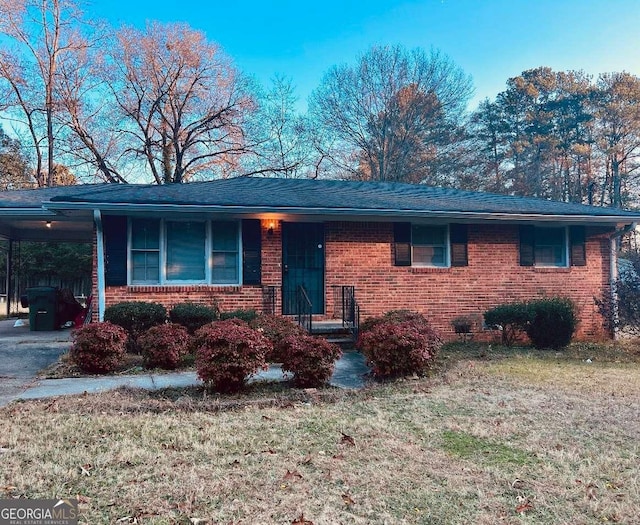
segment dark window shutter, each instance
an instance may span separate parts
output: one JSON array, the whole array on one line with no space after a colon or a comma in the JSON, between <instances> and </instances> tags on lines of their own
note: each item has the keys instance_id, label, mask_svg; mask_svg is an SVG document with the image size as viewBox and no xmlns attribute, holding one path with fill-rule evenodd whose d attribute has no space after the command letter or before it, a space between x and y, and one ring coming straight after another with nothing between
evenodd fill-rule
<instances>
[{"instance_id":1,"label":"dark window shutter","mask_svg":"<svg viewBox=\"0 0 640 525\"><path fill-rule=\"evenodd\" d=\"M534 239L534 226L520 226L519 230L520 248L520 266L533 266L535 262Z\"/></svg>"},{"instance_id":2,"label":"dark window shutter","mask_svg":"<svg viewBox=\"0 0 640 525\"><path fill-rule=\"evenodd\" d=\"M127 217L121 216L103 216L102 220L105 252L105 284L108 286L123 286L127 285Z\"/></svg>"},{"instance_id":3,"label":"dark window shutter","mask_svg":"<svg viewBox=\"0 0 640 525\"><path fill-rule=\"evenodd\" d=\"M571 226L569 231L570 245L570 258L571 266L586 266L586 243L585 226Z\"/></svg>"},{"instance_id":4,"label":"dark window shutter","mask_svg":"<svg viewBox=\"0 0 640 525\"><path fill-rule=\"evenodd\" d=\"M450 231L451 255L451 267L460 267L468 265L468 243L467 224L450 224Z\"/></svg>"},{"instance_id":5,"label":"dark window shutter","mask_svg":"<svg viewBox=\"0 0 640 525\"><path fill-rule=\"evenodd\" d=\"M394 223L394 266L411 266L411 223Z\"/></svg>"},{"instance_id":6,"label":"dark window shutter","mask_svg":"<svg viewBox=\"0 0 640 525\"><path fill-rule=\"evenodd\" d=\"M242 221L243 269L243 284L248 285L257 285L261 284L261 222L257 219L246 219Z\"/></svg>"}]
</instances>

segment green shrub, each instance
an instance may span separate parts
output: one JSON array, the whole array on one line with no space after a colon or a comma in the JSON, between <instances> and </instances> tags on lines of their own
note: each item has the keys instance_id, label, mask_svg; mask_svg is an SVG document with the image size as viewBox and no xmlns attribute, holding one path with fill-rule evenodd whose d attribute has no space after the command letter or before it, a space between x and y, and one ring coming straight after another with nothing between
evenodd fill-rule
<instances>
[{"instance_id":1,"label":"green shrub","mask_svg":"<svg viewBox=\"0 0 640 525\"><path fill-rule=\"evenodd\" d=\"M502 332L502 343L510 347L514 343L520 332L526 332L528 326L532 318L532 312L527 303L520 302L518 303L510 303L499 305L485 312L484 317L486 325L491 327L496 326L501 328Z\"/></svg>"},{"instance_id":2,"label":"green shrub","mask_svg":"<svg viewBox=\"0 0 640 525\"><path fill-rule=\"evenodd\" d=\"M575 306L571 299L556 297L531 301L527 305L531 314L531 320L526 331L533 345L538 349L547 348L557 349L565 347L569 344L577 326L577 319Z\"/></svg>"},{"instance_id":3,"label":"green shrub","mask_svg":"<svg viewBox=\"0 0 640 525\"><path fill-rule=\"evenodd\" d=\"M416 374L425 375L431 369L442 343L440 337L430 326L427 320L420 313L402 311L400 315L397 311L386 314L361 330L357 343L357 348L362 352L375 375L382 378L403 376Z\"/></svg>"},{"instance_id":4,"label":"green shrub","mask_svg":"<svg viewBox=\"0 0 640 525\"><path fill-rule=\"evenodd\" d=\"M268 339L239 319L229 319L208 324L199 329L196 333L192 347L195 349L196 357L195 363L198 375L207 385L210 389L220 392L234 392L239 390L244 386L247 376L254 374L261 369L267 369L265 357L272 347Z\"/></svg>"},{"instance_id":5,"label":"green shrub","mask_svg":"<svg viewBox=\"0 0 640 525\"><path fill-rule=\"evenodd\" d=\"M290 336L301 336L306 334L306 331L296 323L285 317L280 316L263 314L258 316L249 323L251 327L259 331L272 343L273 349L267 354L266 358L267 362L276 363L282 363L286 358L288 347L282 342Z\"/></svg>"},{"instance_id":6,"label":"green shrub","mask_svg":"<svg viewBox=\"0 0 640 525\"><path fill-rule=\"evenodd\" d=\"M336 345L329 342L323 338L304 334L300 335L290 335L280 342L285 349L285 354L282 364L282 370L294 373L293 381L296 386L305 388L312 387L318 387L326 383L332 375L336 361L342 354L341 349Z\"/></svg>"},{"instance_id":7,"label":"green shrub","mask_svg":"<svg viewBox=\"0 0 640 525\"><path fill-rule=\"evenodd\" d=\"M126 352L127 332L121 327L108 322L99 322L86 325L73 331L73 342L70 352L71 360L82 370L89 373L107 373L116 370L123 362Z\"/></svg>"},{"instance_id":8,"label":"green shrub","mask_svg":"<svg viewBox=\"0 0 640 525\"><path fill-rule=\"evenodd\" d=\"M178 324L171 323L152 327L138 338L138 345L141 352L144 357L147 367L154 368L174 369L178 367L183 357L188 353L190 338L186 328Z\"/></svg>"},{"instance_id":9,"label":"green shrub","mask_svg":"<svg viewBox=\"0 0 640 525\"><path fill-rule=\"evenodd\" d=\"M232 311L224 312L220 312L220 320L239 319L248 323L249 323L257 318L258 314L255 309L237 309Z\"/></svg>"},{"instance_id":10,"label":"green shrub","mask_svg":"<svg viewBox=\"0 0 640 525\"><path fill-rule=\"evenodd\" d=\"M167 313L165 307L158 303L138 301L132 301L130 302L123 302L112 305L105 309L104 320L120 326L126 330L131 340L134 344L140 334L147 331L151 327L166 323Z\"/></svg>"},{"instance_id":11,"label":"green shrub","mask_svg":"<svg viewBox=\"0 0 640 525\"><path fill-rule=\"evenodd\" d=\"M201 327L218 319L220 314L218 308L195 303L186 302L175 305L169 312L169 317L170 321L183 326L192 334Z\"/></svg>"}]
</instances>

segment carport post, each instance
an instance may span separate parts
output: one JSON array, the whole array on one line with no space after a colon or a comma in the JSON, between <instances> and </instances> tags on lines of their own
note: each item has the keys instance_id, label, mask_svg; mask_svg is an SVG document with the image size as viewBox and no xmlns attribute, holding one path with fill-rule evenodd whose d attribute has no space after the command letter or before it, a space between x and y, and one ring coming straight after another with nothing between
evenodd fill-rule
<instances>
[{"instance_id":1,"label":"carport post","mask_svg":"<svg viewBox=\"0 0 640 525\"><path fill-rule=\"evenodd\" d=\"M6 264L6 314L8 318L11 313L11 298L12 292L11 288L12 280L12 270L13 248L13 240L9 239L8 244L8 248L6 254L7 259Z\"/></svg>"},{"instance_id":2,"label":"carport post","mask_svg":"<svg viewBox=\"0 0 640 525\"><path fill-rule=\"evenodd\" d=\"M96 209L94 212L94 221L96 226L97 274L98 309L98 320L102 322L104 319L104 313L106 300L105 297L105 271L104 248L104 241L103 228L100 210Z\"/></svg>"}]
</instances>

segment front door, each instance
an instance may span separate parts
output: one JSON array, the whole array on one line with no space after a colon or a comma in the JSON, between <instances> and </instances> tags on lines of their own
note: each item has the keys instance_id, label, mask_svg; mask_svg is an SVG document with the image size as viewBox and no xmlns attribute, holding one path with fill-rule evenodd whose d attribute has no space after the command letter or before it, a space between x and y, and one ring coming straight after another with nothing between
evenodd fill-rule
<instances>
[{"instance_id":1,"label":"front door","mask_svg":"<svg viewBox=\"0 0 640 525\"><path fill-rule=\"evenodd\" d=\"M288 223L284 222L282 232L282 253L283 257L282 268L282 293L283 315L295 314L296 296L299 285L303 285L312 304L312 314L324 314L324 269L325 265L324 248L324 225L320 223Z\"/></svg>"}]
</instances>

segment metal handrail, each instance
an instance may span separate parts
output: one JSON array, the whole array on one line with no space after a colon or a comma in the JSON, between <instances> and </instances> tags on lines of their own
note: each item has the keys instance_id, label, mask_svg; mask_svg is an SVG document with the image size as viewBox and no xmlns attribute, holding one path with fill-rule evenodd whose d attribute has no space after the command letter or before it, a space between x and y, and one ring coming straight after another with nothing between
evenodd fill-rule
<instances>
[{"instance_id":1,"label":"metal handrail","mask_svg":"<svg viewBox=\"0 0 640 525\"><path fill-rule=\"evenodd\" d=\"M313 305L304 286L300 284L297 289L296 300L296 319L299 325L303 327L308 333L312 333L312 317Z\"/></svg>"},{"instance_id":2,"label":"metal handrail","mask_svg":"<svg viewBox=\"0 0 640 525\"><path fill-rule=\"evenodd\" d=\"M355 296L355 286L341 286L341 292L342 310L341 314L343 327L349 330L354 340L358 337L360 317L360 308Z\"/></svg>"}]
</instances>

